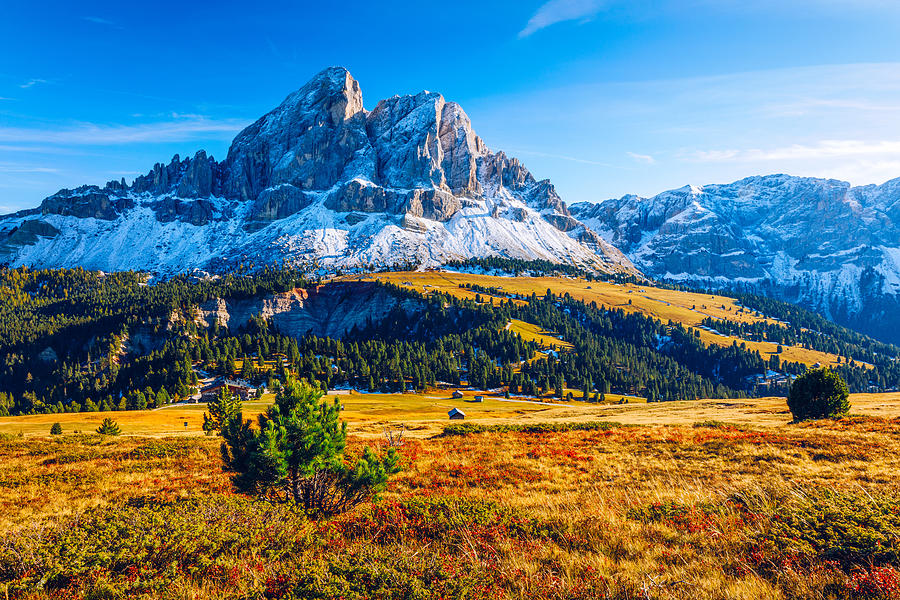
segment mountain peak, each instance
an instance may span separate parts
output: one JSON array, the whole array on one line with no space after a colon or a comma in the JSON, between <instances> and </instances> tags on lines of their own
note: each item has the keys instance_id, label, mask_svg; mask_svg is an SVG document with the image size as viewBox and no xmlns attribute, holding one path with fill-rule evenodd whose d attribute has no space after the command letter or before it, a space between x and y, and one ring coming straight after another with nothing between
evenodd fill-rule
<instances>
[{"instance_id":1,"label":"mountain peak","mask_svg":"<svg viewBox=\"0 0 900 600\"><path fill-rule=\"evenodd\" d=\"M495 255L573 262L601 270L635 272L627 258L573 219L549 181L537 181L520 162L489 150L476 133L462 107L431 91L381 100L370 113L365 110L359 84L344 67L329 66L236 136L221 164L201 151L191 158L175 157L168 165L160 164L129 186L119 183L65 190L47 199L39 209L44 221L27 226L56 234L18 244L3 243L18 231L27 215L0 220L0 262L94 267L109 270L135 268L168 272L248 260L261 264L284 260L342 267L401 263L434 264L466 257ZM126 245L127 252L109 252Z\"/></svg>"},{"instance_id":2,"label":"mountain peak","mask_svg":"<svg viewBox=\"0 0 900 600\"><path fill-rule=\"evenodd\" d=\"M321 71L312 78L299 90L289 96L275 111L287 107L301 106L308 109L321 104L327 104L329 113L333 122L349 118L363 110L362 95L358 81L354 79L346 68L338 66L332 66Z\"/></svg>"}]
</instances>

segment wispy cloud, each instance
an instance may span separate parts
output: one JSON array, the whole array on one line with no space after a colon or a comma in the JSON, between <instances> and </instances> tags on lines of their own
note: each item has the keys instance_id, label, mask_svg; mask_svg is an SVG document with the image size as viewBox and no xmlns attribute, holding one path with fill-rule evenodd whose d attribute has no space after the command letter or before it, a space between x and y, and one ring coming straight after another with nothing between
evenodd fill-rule
<instances>
[{"instance_id":1,"label":"wispy cloud","mask_svg":"<svg viewBox=\"0 0 900 600\"><path fill-rule=\"evenodd\" d=\"M122 27L116 23L110 20L103 18L95 16L85 16L81 19L96 24L114 28L118 29L122 29Z\"/></svg>"},{"instance_id":2,"label":"wispy cloud","mask_svg":"<svg viewBox=\"0 0 900 600\"><path fill-rule=\"evenodd\" d=\"M607 3L603 0L549 0L538 8L538 9L531 17L524 28L519 33L520 39L529 36L542 29L558 23L574 20L587 21L596 15Z\"/></svg>"},{"instance_id":3,"label":"wispy cloud","mask_svg":"<svg viewBox=\"0 0 900 600\"><path fill-rule=\"evenodd\" d=\"M783 161L858 157L863 156L897 155L900 151L900 141L827 140L807 145L798 144L770 149L735 149L695 151L684 154L685 159L703 162L730 162Z\"/></svg>"},{"instance_id":4,"label":"wispy cloud","mask_svg":"<svg viewBox=\"0 0 900 600\"><path fill-rule=\"evenodd\" d=\"M4 163L0 162L0 173L8 174L21 173L56 173L60 171L55 168L10 163Z\"/></svg>"},{"instance_id":5,"label":"wispy cloud","mask_svg":"<svg viewBox=\"0 0 900 600\"><path fill-rule=\"evenodd\" d=\"M578 163L613 168L624 168L620 166L608 163L560 154L550 153L535 151L516 149L507 149L506 152L510 154L521 154L561 160Z\"/></svg>"},{"instance_id":6,"label":"wispy cloud","mask_svg":"<svg viewBox=\"0 0 900 600\"><path fill-rule=\"evenodd\" d=\"M27 89L32 87L36 85L49 83L49 81L44 79L37 78L33 78L28 81L18 86L23 89Z\"/></svg>"},{"instance_id":7,"label":"wispy cloud","mask_svg":"<svg viewBox=\"0 0 900 600\"><path fill-rule=\"evenodd\" d=\"M10 142L18 144L53 144L75 146L118 145L137 143L153 143L187 141L233 134L247 125L245 120L227 119L220 120L193 117L184 119L134 125L102 125L90 123L84 123L65 128L44 128L0 127L0 142Z\"/></svg>"},{"instance_id":8,"label":"wispy cloud","mask_svg":"<svg viewBox=\"0 0 900 600\"><path fill-rule=\"evenodd\" d=\"M627 155L636 161L642 163L650 165L657 163L655 159L652 155L635 153L631 152L626 152Z\"/></svg>"}]
</instances>

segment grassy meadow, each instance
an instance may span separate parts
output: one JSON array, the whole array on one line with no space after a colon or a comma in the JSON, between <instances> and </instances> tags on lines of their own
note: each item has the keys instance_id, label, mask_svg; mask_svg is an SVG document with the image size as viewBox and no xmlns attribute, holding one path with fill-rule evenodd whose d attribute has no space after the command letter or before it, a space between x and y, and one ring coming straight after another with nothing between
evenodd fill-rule
<instances>
[{"instance_id":1,"label":"grassy meadow","mask_svg":"<svg viewBox=\"0 0 900 600\"><path fill-rule=\"evenodd\" d=\"M508 399L499 394L462 390L463 399L453 399L451 389L418 393L385 394L344 391L326 396L327 401L339 400L343 407L342 418L358 436L371 438L381 436L385 427L407 426L409 436L422 438L440 434L448 423L448 411L455 407L466 413L466 420L489 425L541 422L580 422L611 420L629 425L689 426L696 422L716 420L730 425L766 428L784 426L791 418L784 398L710 399L648 403L640 397L607 394L605 403L565 402L549 397L539 399L514 396ZM110 417L118 423L124 436L157 437L201 436L205 404L174 404L160 409L102 413L69 413L0 417L0 435L29 438L47 436L53 423L60 423L64 434L93 434L104 418ZM850 394L853 415L900 420L900 392L873 394ZM253 418L271 404L273 396L267 393L261 400L243 403L245 417ZM483 402L474 402L474 395L483 395ZM581 391L571 390L579 398Z\"/></svg>"},{"instance_id":2,"label":"grassy meadow","mask_svg":"<svg viewBox=\"0 0 900 600\"><path fill-rule=\"evenodd\" d=\"M311 521L289 509L236 495L221 468L217 439L199 435L199 426L170 435L166 428L202 411L203 405L115 415L125 436L15 434L9 418L3 420L0 459L0 593L12 598L424 598L652 599L823 598L896 598L900 560L900 398L865 394L853 397L855 416L836 421L789 425L783 399L585 406L506 403L496 399L479 404L429 395L340 395L351 430L351 453L366 445L383 446L383 424L407 423L402 470L378 501L328 521ZM441 434L449 421L439 413L454 402L471 415L451 436ZM88 426L80 415L50 415L39 425ZM15 418L37 428L37 416Z\"/></svg>"}]
</instances>

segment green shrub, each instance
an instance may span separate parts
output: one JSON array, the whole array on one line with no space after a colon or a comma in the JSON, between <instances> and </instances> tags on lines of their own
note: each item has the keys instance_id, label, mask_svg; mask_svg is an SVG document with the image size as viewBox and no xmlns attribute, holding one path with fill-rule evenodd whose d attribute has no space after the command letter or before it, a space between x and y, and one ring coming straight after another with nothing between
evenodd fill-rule
<instances>
[{"instance_id":1,"label":"green shrub","mask_svg":"<svg viewBox=\"0 0 900 600\"><path fill-rule=\"evenodd\" d=\"M100 435L116 436L120 435L121 432L118 424L110 418L106 417L96 431Z\"/></svg>"},{"instance_id":2,"label":"green shrub","mask_svg":"<svg viewBox=\"0 0 900 600\"><path fill-rule=\"evenodd\" d=\"M331 556L323 563L303 563L299 568L267 582L266 598L281 598L366 600L377 598L403 600L465 600L495 597L497 591L489 570L482 566L472 566L462 553L454 556L436 556L430 553L399 553L392 549L375 547L362 549L356 556Z\"/></svg>"},{"instance_id":3,"label":"green shrub","mask_svg":"<svg viewBox=\"0 0 900 600\"><path fill-rule=\"evenodd\" d=\"M225 423L230 419L242 412L242 402L240 397L230 392L228 387L224 386L220 391L216 398L211 401L207 404L208 412L204 412L203 418L204 420L202 427L206 435L220 434Z\"/></svg>"},{"instance_id":4,"label":"green shrub","mask_svg":"<svg viewBox=\"0 0 900 600\"><path fill-rule=\"evenodd\" d=\"M10 597L47 588L83 589L86 597L132 597L151 588L163 592L182 579L206 580L214 571L219 557L253 556L262 561L276 561L286 559L316 545L310 524L304 516L286 507L237 496L212 496L168 503L139 499L125 506L98 508L63 521L53 527L38 526L4 533L0 541L0 588L7 584ZM110 587L99 585L104 582L116 584ZM103 596L104 589L114 595Z\"/></svg>"},{"instance_id":5,"label":"green shrub","mask_svg":"<svg viewBox=\"0 0 900 600\"><path fill-rule=\"evenodd\" d=\"M53 423L50 429L50 434L53 435L61 435L62 433L62 428L60 423L58 422L54 422L56 423Z\"/></svg>"},{"instance_id":6,"label":"green shrub","mask_svg":"<svg viewBox=\"0 0 900 600\"><path fill-rule=\"evenodd\" d=\"M224 467L234 473L233 481L239 490L265 497L272 501L295 504L312 517L328 517L350 509L371 498L385 487L389 476L399 471L399 456L394 447L379 456L368 446L353 462L345 460L347 428L339 419L340 404L337 398L332 405L321 401L323 391L289 378L276 396L275 403L259 416L256 429L238 412L226 418L221 430L223 438L222 452Z\"/></svg>"},{"instance_id":7,"label":"green shrub","mask_svg":"<svg viewBox=\"0 0 900 600\"><path fill-rule=\"evenodd\" d=\"M818 560L836 560L845 565L897 564L900 560L900 500L892 496L874 496L869 494L841 492L828 489L813 489L800 491L773 504L771 523L761 535L762 540L770 543L784 553L804 556Z\"/></svg>"},{"instance_id":8,"label":"green shrub","mask_svg":"<svg viewBox=\"0 0 900 600\"><path fill-rule=\"evenodd\" d=\"M797 378L792 385L789 392L787 403L795 421L801 421L809 419L830 418L842 416L849 413L850 407L848 398L849 392L846 382L837 374L828 368L821 368L808 371Z\"/></svg>"}]
</instances>

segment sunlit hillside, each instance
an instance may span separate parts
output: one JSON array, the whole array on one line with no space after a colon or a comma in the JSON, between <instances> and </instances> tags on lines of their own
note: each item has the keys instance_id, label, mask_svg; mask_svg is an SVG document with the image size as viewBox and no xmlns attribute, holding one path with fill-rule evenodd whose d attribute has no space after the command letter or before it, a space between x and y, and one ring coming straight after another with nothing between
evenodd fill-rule
<instances>
[{"instance_id":1,"label":"sunlit hillside","mask_svg":"<svg viewBox=\"0 0 900 600\"><path fill-rule=\"evenodd\" d=\"M622 284L569 277L508 277L443 271L387 272L364 276L363 280L379 280L407 286L424 294L434 291L446 292L458 297L473 298L479 296L490 302L490 295L461 287L467 284L500 289L505 293L523 296L542 295L549 289L556 295L569 294L573 299L650 316L665 322L673 321L695 328L703 342L726 347L736 342L745 344L752 351L758 351L766 358L777 353L778 344L765 341L755 341L722 334L700 325L705 317L739 323L765 323L782 326L777 320L755 311L744 308L734 298L716 294L712 295L626 283ZM796 346L784 346L779 356L782 360L807 364L834 365L840 364L838 355Z\"/></svg>"}]
</instances>

